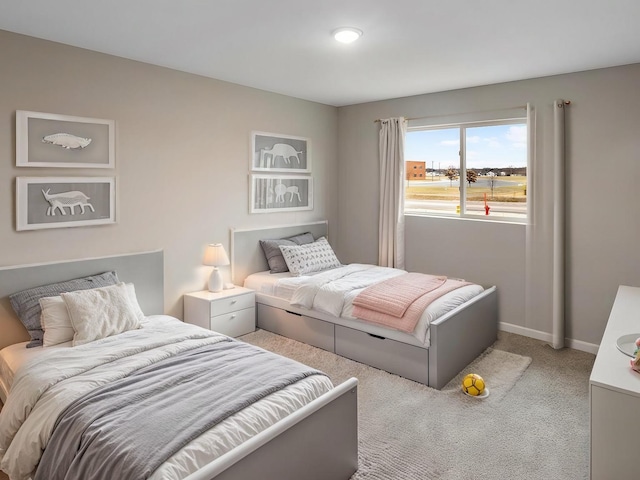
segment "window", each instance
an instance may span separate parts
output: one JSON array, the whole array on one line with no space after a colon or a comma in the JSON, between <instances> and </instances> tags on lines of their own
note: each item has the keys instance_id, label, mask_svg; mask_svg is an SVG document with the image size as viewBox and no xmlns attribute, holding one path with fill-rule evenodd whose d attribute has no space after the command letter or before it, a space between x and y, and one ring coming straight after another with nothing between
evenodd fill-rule
<instances>
[{"instance_id":1,"label":"window","mask_svg":"<svg viewBox=\"0 0 640 480\"><path fill-rule=\"evenodd\" d=\"M428 125L410 123L405 141L405 157L407 172L422 165L424 176L407 175L405 185L405 214L443 215L473 218L525 221L527 217L528 131L527 117Z\"/></svg>"}]
</instances>

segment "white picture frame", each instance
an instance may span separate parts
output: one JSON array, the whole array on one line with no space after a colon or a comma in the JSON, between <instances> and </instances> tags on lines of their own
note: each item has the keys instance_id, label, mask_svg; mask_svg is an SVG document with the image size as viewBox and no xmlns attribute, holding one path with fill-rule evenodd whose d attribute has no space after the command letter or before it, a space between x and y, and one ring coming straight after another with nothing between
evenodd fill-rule
<instances>
[{"instance_id":1,"label":"white picture frame","mask_svg":"<svg viewBox=\"0 0 640 480\"><path fill-rule=\"evenodd\" d=\"M310 176L294 175L251 174L250 199L250 213L268 213L307 210L313 210L313 178Z\"/></svg>"},{"instance_id":2,"label":"white picture frame","mask_svg":"<svg viewBox=\"0 0 640 480\"><path fill-rule=\"evenodd\" d=\"M16 167L83 168L101 168L110 169L115 167L115 121L111 120L18 110L16 114Z\"/></svg>"},{"instance_id":3,"label":"white picture frame","mask_svg":"<svg viewBox=\"0 0 640 480\"><path fill-rule=\"evenodd\" d=\"M292 173L311 173L311 142L309 138L281 134L253 131L251 135L251 161L250 170L257 172Z\"/></svg>"},{"instance_id":4,"label":"white picture frame","mask_svg":"<svg viewBox=\"0 0 640 480\"><path fill-rule=\"evenodd\" d=\"M112 224L116 224L116 182L115 177L16 177L16 231Z\"/></svg>"}]
</instances>

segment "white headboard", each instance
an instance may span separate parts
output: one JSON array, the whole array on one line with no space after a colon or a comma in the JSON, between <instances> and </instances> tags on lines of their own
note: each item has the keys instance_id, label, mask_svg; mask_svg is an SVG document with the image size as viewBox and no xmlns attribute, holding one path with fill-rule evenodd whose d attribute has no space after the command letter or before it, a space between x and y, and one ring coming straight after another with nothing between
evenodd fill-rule
<instances>
[{"instance_id":1,"label":"white headboard","mask_svg":"<svg viewBox=\"0 0 640 480\"><path fill-rule=\"evenodd\" d=\"M325 220L308 223L248 229L231 229L230 234L231 270L231 277L234 284L242 285L246 277L253 273L270 270L261 247L258 241L264 239L276 239L289 237L300 233L311 232L316 239L322 236L328 237L328 222Z\"/></svg>"},{"instance_id":2,"label":"white headboard","mask_svg":"<svg viewBox=\"0 0 640 480\"><path fill-rule=\"evenodd\" d=\"M86 259L73 260L40 264L0 267L0 339L0 349L12 344L29 340L29 335L19 320L10 304L8 296L21 290L114 270L121 281L134 284L138 300L145 315L164 313L164 263L162 250L155 251Z\"/></svg>"}]
</instances>

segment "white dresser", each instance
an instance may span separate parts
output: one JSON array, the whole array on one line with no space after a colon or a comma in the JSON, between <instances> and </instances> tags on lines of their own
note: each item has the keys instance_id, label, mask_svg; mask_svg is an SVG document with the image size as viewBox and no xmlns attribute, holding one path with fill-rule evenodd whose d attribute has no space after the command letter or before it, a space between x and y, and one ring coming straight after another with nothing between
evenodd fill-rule
<instances>
[{"instance_id":1,"label":"white dresser","mask_svg":"<svg viewBox=\"0 0 640 480\"><path fill-rule=\"evenodd\" d=\"M637 477L639 469L638 460L638 453L640 449L640 374L633 371L629 365L631 357L624 354L617 348L616 343L620 336L637 333L640 339L640 288L620 286L617 293L592 371L589 384L590 404L590 471L592 480L630 479Z\"/></svg>"}]
</instances>

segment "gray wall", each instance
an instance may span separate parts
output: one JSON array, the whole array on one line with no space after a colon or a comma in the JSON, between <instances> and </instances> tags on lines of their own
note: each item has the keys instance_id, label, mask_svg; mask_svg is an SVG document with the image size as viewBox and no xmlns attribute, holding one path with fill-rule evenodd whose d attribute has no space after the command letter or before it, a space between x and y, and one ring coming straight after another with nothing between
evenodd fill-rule
<instances>
[{"instance_id":1,"label":"gray wall","mask_svg":"<svg viewBox=\"0 0 640 480\"><path fill-rule=\"evenodd\" d=\"M206 243L221 242L228 248L230 226L240 228L325 219L337 224L337 112L336 108L19 35L0 31L0 230L0 266L117 254L161 248L165 250L165 312L182 318L182 293L205 288L210 268L200 265ZM16 168L15 163L15 110L27 110L116 120L116 170L95 170L36 168ZM69 176L73 175L117 175L118 214L117 225L15 232L15 176ZM250 135L252 130L280 133L311 138L315 199L313 211L249 215L248 210L248 176L250 153ZM229 267L222 267L223 276L228 279Z\"/></svg>"},{"instance_id":2,"label":"gray wall","mask_svg":"<svg viewBox=\"0 0 640 480\"><path fill-rule=\"evenodd\" d=\"M338 249L342 261L373 262L377 261L378 183L378 125L373 120L395 116L420 117L495 110L532 103L536 112L536 156L533 174L534 190L534 223L528 232L524 226L504 224L486 224L473 220L407 217L407 269L436 272L498 286L500 301L500 320L506 329L548 340L552 329L551 293L553 220L553 102L557 97L572 101L567 113L567 194L566 231L567 235L566 332L572 346L589 350L600 341L618 285L624 284L640 286L640 258L637 245L640 234L640 224L634 211L640 200L637 183L640 178L640 142L638 114L640 110L640 64L404 98L339 108L339 194Z\"/></svg>"}]
</instances>

